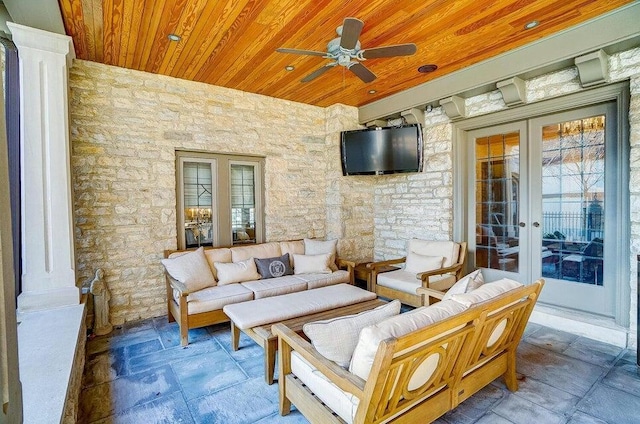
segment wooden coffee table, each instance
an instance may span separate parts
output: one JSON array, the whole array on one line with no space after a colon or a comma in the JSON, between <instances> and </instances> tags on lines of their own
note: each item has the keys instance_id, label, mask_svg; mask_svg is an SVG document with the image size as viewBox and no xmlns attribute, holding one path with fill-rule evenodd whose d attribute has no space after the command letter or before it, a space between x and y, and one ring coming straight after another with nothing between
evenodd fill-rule
<instances>
[{"instance_id":1,"label":"wooden coffee table","mask_svg":"<svg viewBox=\"0 0 640 424\"><path fill-rule=\"evenodd\" d=\"M274 381L274 375L276 355L278 344L278 338L271 333L271 328L276 322L241 330L231 322L232 343L232 347L234 351L238 350L240 331L242 331L250 337L264 349L264 358L265 380L267 384L271 385ZM280 322L284 324L292 330L301 335L304 336L302 329L305 324L311 322L339 317L358 313L373 309L386 303L386 302L379 299L374 299L325 311L297 317Z\"/></svg>"}]
</instances>

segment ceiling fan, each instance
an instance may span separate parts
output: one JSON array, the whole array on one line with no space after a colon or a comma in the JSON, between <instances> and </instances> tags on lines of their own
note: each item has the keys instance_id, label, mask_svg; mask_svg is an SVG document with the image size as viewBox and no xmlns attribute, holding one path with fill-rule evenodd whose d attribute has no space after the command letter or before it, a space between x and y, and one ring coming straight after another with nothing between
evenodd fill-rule
<instances>
[{"instance_id":1,"label":"ceiling fan","mask_svg":"<svg viewBox=\"0 0 640 424\"><path fill-rule=\"evenodd\" d=\"M365 22L348 16L336 30L338 37L330 41L327 46L327 52L282 48L275 49L277 52L316 56L332 60L332 62L316 70L302 79L301 82L309 82L316 78L337 65L344 66L366 83L371 82L376 79L376 75L360 62L368 59L412 55L416 53L417 49L416 45L412 43L362 49L358 40Z\"/></svg>"}]
</instances>

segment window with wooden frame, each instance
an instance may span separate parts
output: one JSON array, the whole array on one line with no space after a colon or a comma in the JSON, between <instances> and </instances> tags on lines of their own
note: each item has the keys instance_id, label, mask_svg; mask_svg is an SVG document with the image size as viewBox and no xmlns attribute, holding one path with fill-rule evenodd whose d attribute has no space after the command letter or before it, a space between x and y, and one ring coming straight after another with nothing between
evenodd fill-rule
<instances>
[{"instance_id":1,"label":"window with wooden frame","mask_svg":"<svg viewBox=\"0 0 640 424\"><path fill-rule=\"evenodd\" d=\"M180 249L195 248L202 246L228 246L242 244L262 243L264 239L263 199L264 193L263 180L264 158L260 157L180 151L176 151L177 194L178 204L177 217L178 245Z\"/></svg>"}]
</instances>

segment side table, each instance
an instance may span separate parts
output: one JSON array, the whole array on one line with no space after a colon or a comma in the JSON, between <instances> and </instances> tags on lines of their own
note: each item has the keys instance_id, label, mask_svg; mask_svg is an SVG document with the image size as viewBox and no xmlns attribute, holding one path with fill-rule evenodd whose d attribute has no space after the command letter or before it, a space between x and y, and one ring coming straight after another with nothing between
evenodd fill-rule
<instances>
[{"instance_id":1,"label":"side table","mask_svg":"<svg viewBox=\"0 0 640 424\"><path fill-rule=\"evenodd\" d=\"M364 288L370 291L372 286L370 279L371 279L371 271L366 266L373 261L369 261L367 262L359 263L355 266L354 271L355 284L359 287ZM401 268L394 266L385 266L380 268L380 272L386 272L396 270Z\"/></svg>"}]
</instances>

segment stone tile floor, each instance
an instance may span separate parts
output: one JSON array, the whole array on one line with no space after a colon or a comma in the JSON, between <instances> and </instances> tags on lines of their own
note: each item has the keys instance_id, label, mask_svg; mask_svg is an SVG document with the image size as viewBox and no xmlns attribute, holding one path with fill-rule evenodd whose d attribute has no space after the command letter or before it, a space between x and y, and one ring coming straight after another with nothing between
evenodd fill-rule
<instances>
[{"instance_id":1,"label":"stone tile floor","mask_svg":"<svg viewBox=\"0 0 640 424\"><path fill-rule=\"evenodd\" d=\"M162 317L125 325L106 336L87 341L87 357L80 403L79 423L90 423L307 423L306 419L296 410L286 417L278 416L278 384L269 386L264 383L262 349L243 333L238 352L231 351L229 325L223 324L190 331L190 345L183 349L179 344L178 326ZM619 424L640 422L640 378L635 362L635 353L606 344L530 323L518 351L519 392L510 393L499 379L438 420L438 424L581 423L600 423Z\"/></svg>"}]
</instances>

